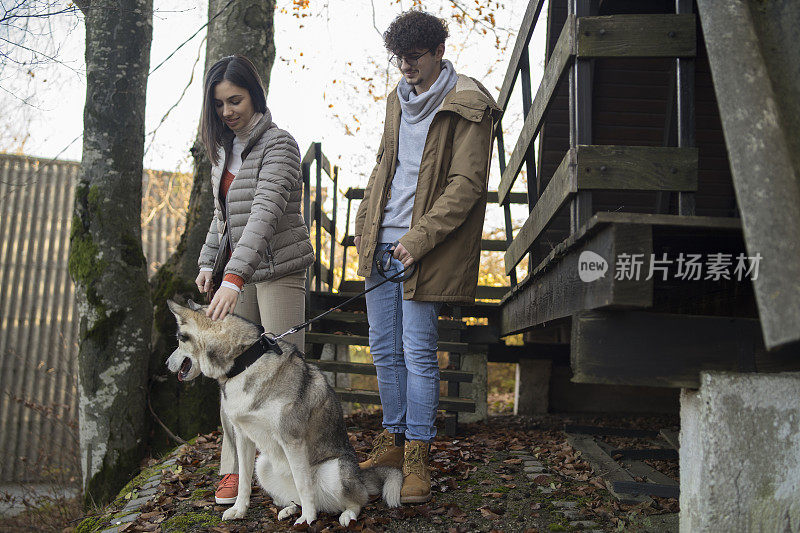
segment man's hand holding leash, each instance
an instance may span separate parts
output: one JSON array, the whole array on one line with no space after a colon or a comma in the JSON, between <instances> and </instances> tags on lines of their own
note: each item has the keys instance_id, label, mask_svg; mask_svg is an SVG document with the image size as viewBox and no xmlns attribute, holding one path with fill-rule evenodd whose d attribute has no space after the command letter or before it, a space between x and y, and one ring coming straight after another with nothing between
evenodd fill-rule
<instances>
[{"instance_id":1,"label":"man's hand holding leash","mask_svg":"<svg viewBox=\"0 0 800 533\"><path fill-rule=\"evenodd\" d=\"M415 262L414 258L411 255L405 248L402 244L398 242L395 248L393 253L393 257L401 262L405 268L409 267L411 265Z\"/></svg>"}]
</instances>

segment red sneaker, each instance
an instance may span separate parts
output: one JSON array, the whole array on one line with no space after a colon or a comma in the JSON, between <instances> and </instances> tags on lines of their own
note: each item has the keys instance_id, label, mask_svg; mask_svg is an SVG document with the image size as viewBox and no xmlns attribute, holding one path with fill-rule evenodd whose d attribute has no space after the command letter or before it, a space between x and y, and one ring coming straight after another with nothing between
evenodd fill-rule
<instances>
[{"instance_id":1,"label":"red sneaker","mask_svg":"<svg viewBox=\"0 0 800 533\"><path fill-rule=\"evenodd\" d=\"M231 504L235 503L238 492L239 474L226 474L219 483L215 495L215 500L217 504Z\"/></svg>"}]
</instances>

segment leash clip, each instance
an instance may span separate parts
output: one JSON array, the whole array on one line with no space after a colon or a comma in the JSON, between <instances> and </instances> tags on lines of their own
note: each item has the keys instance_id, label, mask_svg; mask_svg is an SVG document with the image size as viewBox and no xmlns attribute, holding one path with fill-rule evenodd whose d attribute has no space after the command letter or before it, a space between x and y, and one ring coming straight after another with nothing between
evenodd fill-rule
<instances>
[{"instance_id":1,"label":"leash clip","mask_svg":"<svg viewBox=\"0 0 800 533\"><path fill-rule=\"evenodd\" d=\"M283 354L282 350L276 341L276 337L271 333L265 332L260 335L260 341L265 351L272 351L279 355Z\"/></svg>"}]
</instances>

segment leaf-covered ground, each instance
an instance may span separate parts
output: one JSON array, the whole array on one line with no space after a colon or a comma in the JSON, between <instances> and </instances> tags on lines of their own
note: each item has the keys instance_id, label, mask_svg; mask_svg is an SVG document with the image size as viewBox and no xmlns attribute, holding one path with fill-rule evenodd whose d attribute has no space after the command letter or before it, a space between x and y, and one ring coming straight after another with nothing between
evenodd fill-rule
<instances>
[{"instance_id":1,"label":"leaf-covered ground","mask_svg":"<svg viewBox=\"0 0 800 533\"><path fill-rule=\"evenodd\" d=\"M213 502L213 490L219 478L217 471L221 435L217 432L201 436L174 451L175 464L165 467L160 461L151 460L139 481L160 470L162 474L157 493L139 509L141 513L135 521L123 525L118 531L217 532L283 531L290 529L317 532L349 531L372 532L445 531L449 533L480 531L507 532L536 532L580 530L677 531L677 500L656 498L647 506L631 506L618 503L605 489L602 481L567 443L562 428L565 423L573 423L653 429L677 425L672 417L574 417L552 416L534 420L508 416L493 417L486 423L462 426L462 435L454 439L441 434L433 444L431 452L435 499L426 504L389 509L380 501L368 504L350 528L340 526L336 515L321 514L313 525L292 528L290 520L277 521L277 508L262 490L254 488L250 508L244 520L221 522L221 514L227 508ZM351 442L360 455L369 451L372 439L380 430L380 417L375 414L357 414L347 419ZM77 531L101 531L129 499L137 497L135 480L120 495L116 502L78 526ZM546 467L544 473L526 474L521 456L533 456ZM677 475L677 462L660 461L650 464L673 478Z\"/></svg>"}]
</instances>

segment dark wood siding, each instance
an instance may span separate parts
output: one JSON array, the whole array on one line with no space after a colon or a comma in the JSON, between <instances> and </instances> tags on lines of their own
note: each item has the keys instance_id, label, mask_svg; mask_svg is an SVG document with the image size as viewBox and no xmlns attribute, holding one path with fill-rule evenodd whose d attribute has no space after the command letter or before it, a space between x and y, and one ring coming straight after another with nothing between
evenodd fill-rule
<instances>
[{"instance_id":1,"label":"dark wood siding","mask_svg":"<svg viewBox=\"0 0 800 533\"><path fill-rule=\"evenodd\" d=\"M593 144L662 146L675 144L675 126L672 82L674 60L655 58L615 58L594 60L592 122ZM725 144L706 51L699 23L696 65L696 143L699 150L698 190L696 196L696 215L725 217L738 216ZM569 147L568 83L565 77L556 93L541 132L538 167L540 179L546 185ZM657 198L654 192L602 192L593 192L593 211L610 211L656 213ZM607 0L600 3L600 15L635 13L674 13L673 1L619 1ZM546 54L551 53L567 16L567 0L551 0L548 9ZM568 217L565 208L551 224L543 246L548 249L568 236ZM676 195L672 194L668 212L676 213Z\"/></svg>"}]
</instances>

